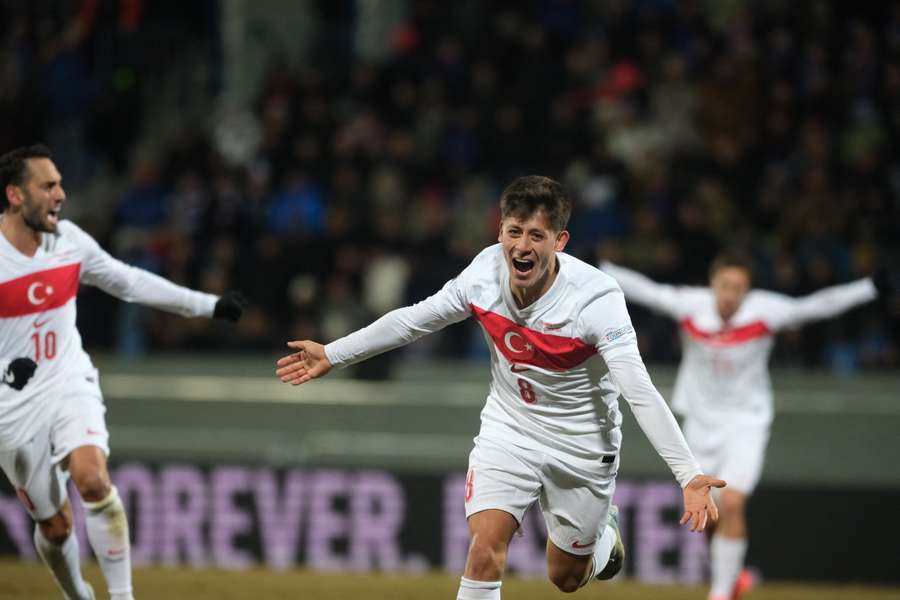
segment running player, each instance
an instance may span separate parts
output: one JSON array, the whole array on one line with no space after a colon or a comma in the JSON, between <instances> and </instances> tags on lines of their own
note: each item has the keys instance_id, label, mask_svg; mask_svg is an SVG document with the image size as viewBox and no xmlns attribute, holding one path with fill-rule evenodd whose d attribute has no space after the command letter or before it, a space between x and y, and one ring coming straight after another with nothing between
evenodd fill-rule
<instances>
[{"instance_id":1,"label":"running player","mask_svg":"<svg viewBox=\"0 0 900 600\"><path fill-rule=\"evenodd\" d=\"M793 298L772 292L751 289L751 262L739 253L725 253L716 258L710 268L710 287L682 287L659 284L634 271L606 262L601 265L602 270L616 279L628 300L648 307L676 319L681 327L682 355L673 393L673 409L684 417L685 436L703 468L720 473L728 482L728 488L720 493L721 517L710 544L711 572L710 600L736 599L753 584L749 573L742 570L747 544L745 506L760 477L773 414L772 390L767 365L777 331L811 321L832 317L877 297L876 288L868 278L851 283L827 288L806 297Z\"/></svg>"},{"instance_id":2,"label":"running player","mask_svg":"<svg viewBox=\"0 0 900 600\"><path fill-rule=\"evenodd\" d=\"M311 341L288 342L295 352L279 360L276 374L285 382L298 385L327 374L333 368L356 363L472 316L479 320L491 352L492 381L470 461L464 500L472 540L457 598L466 600L499 599L507 548L527 509L538 500L548 528L547 561L549 578L561 590L571 593L593 578L608 579L620 570L624 556L616 508L612 506L621 440L619 396L626 398L640 425L683 489L685 510L680 521L698 532L718 516L709 490L726 483L702 474L665 402L653 386L641 359L621 290L611 277L562 252L569 238L566 228L572 203L560 184L546 177L528 176L513 181L501 195L500 243L484 249L461 274L425 301L391 312L366 327L325 346Z\"/></svg>"},{"instance_id":3,"label":"running player","mask_svg":"<svg viewBox=\"0 0 900 600\"><path fill-rule=\"evenodd\" d=\"M95 595L80 573L78 543L72 531L72 514L65 485L70 475L84 501L88 537L105 578L112 600L132 600L129 532L125 511L107 472L108 439L98 375L83 347L76 326L76 297L80 283L94 285L119 298L187 316L217 317L237 322L243 312L244 300L237 292L226 292L221 298L181 287L148 272L129 266L111 257L84 231L59 216L66 198L60 175L47 147L39 145L16 149L0 157L0 181L4 190L0 220L0 450L0 466L37 525L33 537L38 553L69 600L92 600Z\"/></svg>"}]
</instances>

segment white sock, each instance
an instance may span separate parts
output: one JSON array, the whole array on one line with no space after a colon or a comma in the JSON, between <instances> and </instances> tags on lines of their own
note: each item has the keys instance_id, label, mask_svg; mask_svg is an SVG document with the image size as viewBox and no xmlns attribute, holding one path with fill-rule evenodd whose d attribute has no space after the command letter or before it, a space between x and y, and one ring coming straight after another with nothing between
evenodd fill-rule
<instances>
[{"instance_id":1,"label":"white sock","mask_svg":"<svg viewBox=\"0 0 900 600\"><path fill-rule=\"evenodd\" d=\"M500 589L502 582L498 581L488 582L471 580L462 576L459 589L457 596L457 600L500 600L501 596Z\"/></svg>"},{"instance_id":2,"label":"white sock","mask_svg":"<svg viewBox=\"0 0 900 600\"><path fill-rule=\"evenodd\" d=\"M603 534L599 536L593 553L593 558L591 574L585 581L585 583L598 575L607 565L616 541L616 534L612 526L606 525Z\"/></svg>"},{"instance_id":3,"label":"white sock","mask_svg":"<svg viewBox=\"0 0 900 600\"><path fill-rule=\"evenodd\" d=\"M111 600L133 600L132 592L129 531L125 510L115 487L112 487L110 494L104 499L97 502L83 502L85 510L85 520L88 537L106 580Z\"/></svg>"},{"instance_id":4,"label":"white sock","mask_svg":"<svg viewBox=\"0 0 900 600\"><path fill-rule=\"evenodd\" d=\"M59 586L68 600L88 600L90 596L80 570L78 542L73 531L62 545L56 545L46 539L37 524L34 533L34 541L38 554L50 570Z\"/></svg>"},{"instance_id":5,"label":"white sock","mask_svg":"<svg viewBox=\"0 0 900 600\"><path fill-rule=\"evenodd\" d=\"M710 598L730 598L735 584L743 566L747 545L747 538L730 538L719 535L714 535L710 547L711 571L711 583Z\"/></svg>"}]
</instances>

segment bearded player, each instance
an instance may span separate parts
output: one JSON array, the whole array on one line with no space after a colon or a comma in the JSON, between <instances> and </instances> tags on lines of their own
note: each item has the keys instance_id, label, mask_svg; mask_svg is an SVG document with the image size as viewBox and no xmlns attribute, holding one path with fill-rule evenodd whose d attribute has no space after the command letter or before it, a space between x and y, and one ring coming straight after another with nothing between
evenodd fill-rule
<instances>
[{"instance_id":1,"label":"bearded player","mask_svg":"<svg viewBox=\"0 0 900 600\"><path fill-rule=\"evenodd\" d=\"M629 403L640 425L683 489L685 510L680 521L698 532L718 516L709 490L726 483L702 474L672 414L652 383L642 362L621 290L611 277L562 252L570 236L566 229L572 203L560 183L546 177L530 176L514 180L501 195L500 243L484 249L460 275L423 302L387 313L374 323L325 346L308 340L288 343L296 352L278 360L277 375L285 382L298 385L407 343L469 317L475 317L482 327L491 353L492 382L471 456L464 498L471 542L457 597L461 600L499 600L507 548L527 509L537 500L547 524L549 538L546 551L549 578L559 589L571 593L594 578L608 579L620 571L625 552L619 535L617 509L611 504L619 462L621 414L617 405L620 394Z\"/></svg>"},{"instance_id":2,"label":"bearded player","mask_svg":"<svg viewBox=\"0 0 900 600\"><path fill-rule=\"evenodd\" d=\"M709 287L684 287L659 284L634 271L606 262L601 265L602 270L616 279L628 300L648 307L677 320L681 328L682 356L673 392L673 408L684 417L685 436L703 468L715 471L728 480L728 488L720 493L721 517L710 543L711 575L710 600L735 600L752 586L752 577L743 567L747 544L746 503L759 481L773 413L772 389L767 366L777 331L815 320L829 318L877 297L876 287L869 278L824 289L805 297L794 298L764 290L751 290L751 262L740 253L729 252L719 256L712 262Z\"/></svg>"},{"instance_id":3,"label":"bearded player","mask_svg":"<svg viewBox=\"0 0 900 600\"><path fill-rule=\"evenodd\" d=\"M35 548L68 600L91 600L95 595L80 573L78 543L72 529L72 512L67 496L67 480L71 477L84 502L88 540L98 560L112 600L132 600L129 530L124 507L107 472L108 439L98 375L83 347L76 326L76 297L80 283L95 286L119 298L190 317L215 317L237 322L243 312L244 300L237 292L227 292L221 297L187 289L143 270L126 265L107 254L94 239L71 222L59 218L66 199L59 172L45 145L18 148L0 157L0 182L3 188L3 211L0 215L0 443L0 466L36 524L34 535Z\"/></svg>"}]
</instances>

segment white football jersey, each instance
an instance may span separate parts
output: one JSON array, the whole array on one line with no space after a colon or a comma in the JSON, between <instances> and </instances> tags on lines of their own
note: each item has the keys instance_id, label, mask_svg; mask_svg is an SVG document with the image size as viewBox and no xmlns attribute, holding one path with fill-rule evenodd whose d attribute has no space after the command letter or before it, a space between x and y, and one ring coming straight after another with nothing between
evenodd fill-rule
<instances>
[{"instance_id":1,"label":"white football jersey","mask_svg":"<svg viewBox=\"0 0 900 600\"><path fill-rule=\"evenodd\" d=\"M877 293L870 278L827 288L805 297L795 298L764 290L751 290L731 319L726 324L718 313L713 292L709 287L692 287L658 284L637 272L605 262L601 268L617 280L629 301L636 302L670 316L679 322L683 356L678 370L673 397L673 409L711 428L734 416L744 423L769 424L773 417L773 393L767 366L774 343L774 334L783 329L811 321L831 317L876 297Z\"/></svg>"},{"instance_id":2,"label":"white football jersey","mask_svg":"<svg viewBox=\"0 0 900 600\"><path fill-rule=\"evenodd\" d=\"M630 404L640 425L682 485L701 472L670 411L652 384L638 353L635 336L620 288L612 278L574 257L558 252L559 272L550 289L529 307L518 309L510 288L510 276L501 245L497 244L482 251L456 279L450 281L438 292L420 303L392 311L371 325L327 345L324 351L335 367L355 363L472 316L479 320L491 353L492 382L482 415L481 435L525 447L538 446L576 466L581 465L588 469L605 456L617 454L621 443L621 415L617 404L620 393Z\"/></svg>"},{"instance_id":3,"label":"white football jersey","mask_svg":"<svg viewBox=\"0 0 900 600\"><path fill-rule=\"evenodd\" d=\"M54 414L54 402L65 402L66 392L73 378L95 377L94 368L82 345L76 326L76 298L80 283L96 286L123 300L137 302L186 316L211 316L217 297L178 286L160 277L116 260L103 250L94 239L70 221L62 220L55 234L42 233L42 242L35 255L29 258L18 250L0 233L0 374L4 375L0 388L0 449L15 448L27 441L44 421ZM21 390L14 388L8 367L16 358L29 358L37 364L35 372Z\"/></svg>"}]
</instances>

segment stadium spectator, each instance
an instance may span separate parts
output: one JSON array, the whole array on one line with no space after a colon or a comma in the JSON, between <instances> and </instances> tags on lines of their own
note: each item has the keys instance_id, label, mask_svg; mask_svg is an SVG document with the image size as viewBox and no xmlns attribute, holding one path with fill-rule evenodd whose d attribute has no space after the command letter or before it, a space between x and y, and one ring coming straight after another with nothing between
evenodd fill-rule
<instances>
[{"instance_id":1,"label":"stadium spectator","mask_svg":"<svg viewBox=\"0 0 900 600\"><path fill-rule=\"evenodd\" d=\"M716 252L736 241L748 246L759 265L758 286L795 295L865 276L877 266L896 264L900 251L899 101L900 93L900 9L876 3L818 3L578 2L507 3L489 8L477 2L442 3L425 0L402 5L391 41L375 53L358 48L352 34L362 15L350 2L309 17L322 19L322 29L307 40L307 57L271 60L248 117L261 141L246 135L250 159L233 163L213 134L214 122L201 108L216 101L217 19L224 18L205 2L181 21L174 2L60 4L50 20L17 3L4 5L5 50L0 57L0 111L9 125L2 134L8 146L47 136L49 123L64 118L41 83L54 36L38 35L41 26L62 34L78 19L91 25L75 45L82 88L97 91L86 121L82 110L70 116L88 123L86 152L98 157L94 177L121 178L133 161L154 158L164 194L179 187L185 169L198 173L201 197L217 198L219 181L229 180L229 208L215 204L194 226L240 239L233 263L215 266L229 285L264 271L274 279L259 292L263 317L244 333L247 347L275 347L291 319L280 306L292 277L310 274L321 290L340 252L321 251L346 246L367 254L385 250L404 258L412 267L403 303L419 299L426 288L416 274L445 272L446 256L464 261L492 238L492 229L479 222L488 211L470 210L475 188L494 198L502 182L526 172L553 172L578 192L572 221L578 243L569 250L582 258L614 257L660 280L695 284ZM895 297L855 311L837 323L813 325L802 336L784 335L774 353L779 365L827 366L839 372L900 365L900 300ZM647 360L673 360L679 352L674 328L667 320L637 309L634 316ZM303 223L286 236L270 235L286 199L279 195L294 168L303 172L310 187L300 203ZM450 213L452 235L403 239L395 224L423 216L423 197ZM212 267L203 242L184 245L188 266L160 262L162 276L183 272L192 286ZM200 348L204 335L163 339L150 321L142 323L143 347ZM88 343L108 344L106 313L93 320L86 311L82 325ZM120 239L124 223L94 217L85 223L104 241ZM173 210L177 196L165 199L164 231L182 231L184 210ZM362 263L348 281L352 297L362 298L368 265ZM158 253L158 242L149 237L122 251L145 256ZM447 331L449 343L434 347L457 354L468 336ZM186 92L198 63L209 75ZM81 200L103 208L111 201L87 196ZM92 4L100 6L94 19L78 11ZM137 14L122 14L125 4L143 7ZM241 215L223 228L223 214Z\"/></svg>"}]
</instances>

